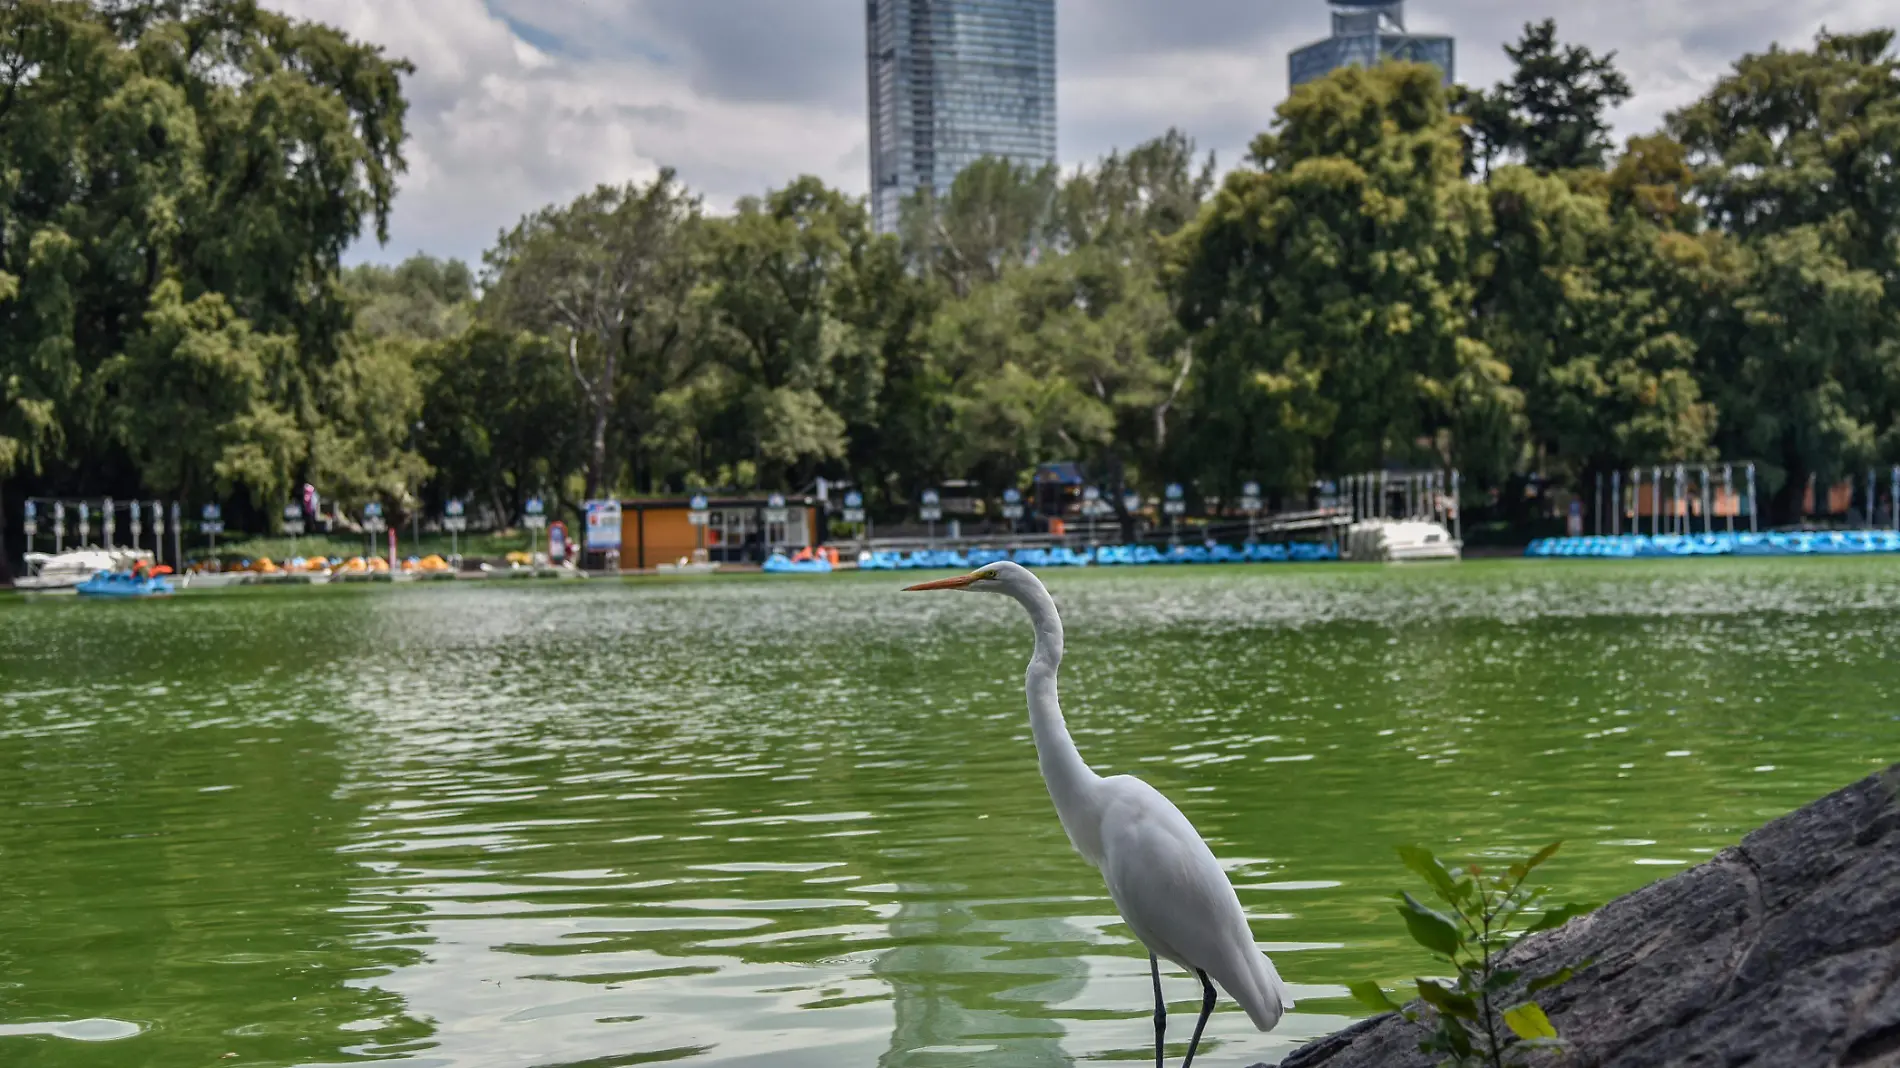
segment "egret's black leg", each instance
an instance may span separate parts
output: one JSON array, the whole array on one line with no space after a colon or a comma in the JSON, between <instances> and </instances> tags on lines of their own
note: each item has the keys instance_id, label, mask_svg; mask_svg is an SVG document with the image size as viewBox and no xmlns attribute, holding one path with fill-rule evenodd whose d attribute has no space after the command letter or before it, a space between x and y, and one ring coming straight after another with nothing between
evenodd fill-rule
<instances>
[{"instance_id":1,"label":"egret's black leg","mask_svg":"<svg viewBox=\"0 0 1900 1068\"><path fill-rule=\"evenodd\" d=\"M1204 972L1197 970L1196 974L1200 979L1204 990L1202 1007L1200 1015L1192 1035L1186 1058L1181 1068L1191 1068L1192 1061L1205 1026L1214 1008L1217 996L1215 988Z\"/></svg>"},{"instance_id":2,"label":"egret's black leg","mask_svg":"<svg viewBox=\"0 0 1900 1068\"><path fill-rule=\"evenodd\" d=\"M1155 999L1154 1024L1155 1028L1156 1068L1164 1068L1163 1057L1163 1042L1166 1020L1166 1010L1161 988L1157 957L1152 951L1150 955L1151 971Z\"/></svg>"}]
</instances>

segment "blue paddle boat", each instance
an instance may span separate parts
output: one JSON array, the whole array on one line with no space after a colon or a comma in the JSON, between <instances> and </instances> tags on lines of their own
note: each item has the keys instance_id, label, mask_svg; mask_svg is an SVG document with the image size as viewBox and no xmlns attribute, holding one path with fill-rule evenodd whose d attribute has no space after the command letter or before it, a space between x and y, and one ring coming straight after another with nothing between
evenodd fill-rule
<instances>
[{"instance_id":1,"label":"blue paddle boat","mask_svg":"<svg viewBox=\"0 0 1900 1068\"><path fill-rule=\"evenodd\" d=\"M80 596L102 598L147 598L171 595L174 591L172 584L161 576L142 575L131 572L101 570L74 588Z\"/></svg>"},{"instance_id":2,"label":"blue paddle boat","mask_svg":"<svg viewBox=\"0 0 1900 1068\"><path fill-rule=\"evenodd\" d=\"M822 556L804 559L789 559L781 552L775 552L762 564L762 571L768 574L807 573L829 573L834 570L829 559Z\"/></svg>"}]
</instances>

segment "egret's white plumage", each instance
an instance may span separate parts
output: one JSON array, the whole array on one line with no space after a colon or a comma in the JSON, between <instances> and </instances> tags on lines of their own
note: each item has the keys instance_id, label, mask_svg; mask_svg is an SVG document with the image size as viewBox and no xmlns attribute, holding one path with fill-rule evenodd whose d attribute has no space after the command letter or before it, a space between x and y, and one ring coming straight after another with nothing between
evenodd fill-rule
<instances>
[{"instance_id":1,"label":"egret's white plumage","mask_svg":"<svg viewBox=\"0 0 1900 1068\"><path fill-rule=\"evenodd\" d=\"M1067 730L1058 702L1057 675L1063 652L1063 629L1053 597L1028 569L1004 561L962 576L915 585L910 590L949 589L999 593L1018 601L1029 614L1035 634L1034 651L1025 677L1029 714L1039 765L1065 832L1077 852L1100 870L1116 907L1136 937L1154 954L1220 985L1262 1032L1273 1028L1294 1001L1268 958L1257 948L1234 889L1207 845L1181 811L1154 787L1131 775L1099 776L1082 759ZM1165 1012L1157 1003L1157 1059ZM1213 1002L1210 988L1203 1005L1202 1025ZM1201 1032L1198 1025L1187 1056L1190 1063Z\"/></svg>"}]
</instances>

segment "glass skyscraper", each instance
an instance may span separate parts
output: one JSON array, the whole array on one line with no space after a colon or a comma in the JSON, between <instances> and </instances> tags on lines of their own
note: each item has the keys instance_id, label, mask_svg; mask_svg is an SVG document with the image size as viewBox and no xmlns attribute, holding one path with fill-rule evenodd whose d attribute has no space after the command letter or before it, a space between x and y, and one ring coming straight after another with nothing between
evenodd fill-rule
<instances>
[{"instance_id":1,"label":"glass skyscraper","mask_svg":"<svg viewBox=\"0 0 1900 1068\"><path fill-rule=\"evenodd\" d=\"M1441 68L1445 84L1450 85L1454 77L1454 39L1446 36L1411 34L1405 30L1403 14L1404 0L1331 0L1333 36L1293 51L1289 56L1289 81L1294 87L1348 65L1372 66L1386 59L1431 63Z\"/></svg>"},{"instance_id":2,"label":"glass skyscraper","mask_svg":"<svg viewBox=\"0 0 1900 1068\"><path fill-rule=\"evenodd\" d=\"M896 231L901 200L925 187L944 195L958 172L984 155L1038 167L1056 161L1055 50L1055 0L867 0L871 209L879 232Z\"/></svg>"}]
</instances>

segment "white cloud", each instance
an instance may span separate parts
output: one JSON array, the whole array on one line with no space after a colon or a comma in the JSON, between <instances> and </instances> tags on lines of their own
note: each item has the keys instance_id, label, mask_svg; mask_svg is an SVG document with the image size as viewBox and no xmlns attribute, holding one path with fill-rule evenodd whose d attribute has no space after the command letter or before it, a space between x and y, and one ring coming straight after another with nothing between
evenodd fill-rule
<instances>
[{"instance_id":1,"label":"white cloud","mask_svg":"<svg viewBox=\"0 0 1900 1068\"><path fill-rule=\"evenodd\" d=\"M392 260L420 251L475 260L499 232L538 207L572 198L598 184L648 180L665 164L675 167L717 210L761 188L764 175L782 181L805 170L844 185L862 162L863 122L791 104L725 101L693 89L677 71L643 56L609 58L552 53L536 48L477 0L272 0L272 6L294 16L322 21L413 62L417 71L405 83L409 112L408 173L402 177L387 248L367 238L352 252L357 259Z\"/></svg>"},{"instance_id":2,"label":"white cloud","mask_svg":"<svg viewBox=\"0 0 1900 1068\"><path fill-rule=\"evenodd\" d=\"M322 20L412 61L409 160L386 249L366 240L353 253L360 259L391 260L418 250L473 259L523 213L576 195L598 183L644 180L669 164L717 210L806 172L855 194L866 188L862 0L379 0L265 0L291 15ZM1286 94L1286 52L1328 32L1322 0L1262 4L1255 0L1058 0L1060 152L1069 167L1178 126L1232 165ZM1619 136L1654 130L1667 112L1694 99L1740 55L1776 44L1802 48L1821 26L1847 32L1900 21L1890 0L1605 0L1584 6L1555 0L1411 0L1407 15L1414 30L1454 34L1460 81L1487 85L1507 73L1501 46L1527 21L1555 16L1562 39L1614 51L1637 96L1614 116Z\"/></svg>"}]
</instances>

